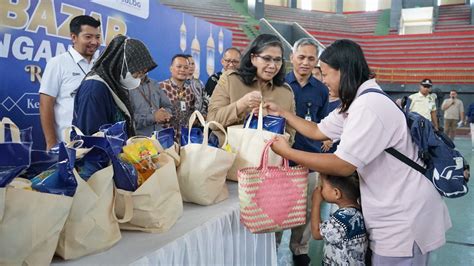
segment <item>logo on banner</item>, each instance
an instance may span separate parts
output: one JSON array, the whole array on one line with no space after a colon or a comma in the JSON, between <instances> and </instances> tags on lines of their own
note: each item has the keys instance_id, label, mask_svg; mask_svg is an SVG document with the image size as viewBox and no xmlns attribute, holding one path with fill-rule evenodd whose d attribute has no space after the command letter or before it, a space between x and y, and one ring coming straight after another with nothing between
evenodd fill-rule
<instances>
[{"instance_id":1,"label":"logo on banner","mask_svg":"<svg viewBox=\"0 0 474 266\"><path fill-rule=\"evenodd\" d=\"M149 15L149 0L92 0L92 2L123 12L142 18L147 19Z\"/></svg>"},{"instance_id":2,"label":"logo on banner","mask_svg":"<svg viewBox=\"0 0 474 266\"><path fill-rule=\"evenodd\" d=\"M39 115L39 94L37 93L24 93L19 99L15 101L9 96L8 96L0 103L7 111L11 111L15 107L19 109L24 115Z\"/></svg>"}]
</instances>

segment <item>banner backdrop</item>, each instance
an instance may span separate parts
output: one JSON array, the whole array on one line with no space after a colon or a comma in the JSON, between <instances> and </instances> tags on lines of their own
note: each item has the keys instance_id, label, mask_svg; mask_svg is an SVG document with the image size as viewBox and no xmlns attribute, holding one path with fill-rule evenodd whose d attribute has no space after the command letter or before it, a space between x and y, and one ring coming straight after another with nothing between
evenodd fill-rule
<instances>
[{"instance_id":1,"label":"banner backdrop","mask_svg":"<svg viewBox=\"0 0 474 266\"><path fill-rule=\"evenodd\" d=\"M34 148L44 148L44 140L40 124L38 91L40 86L41 76L47 62L50 58L67 51L70 42L69 23L72 18L78 15L90 15L101 21L102 49L119 33L144 41L159 66L149 74L153 79L162 80L169 78L170 74L169 69L171 58L178 53L192 54L196 63L196 76L205 82L210 74L221 70L221 59L223 51L231 45L232 36L230 31L205 21L172 9L160 4L155 0L93 0L89 1L67 0L0 0L0 118L8 116L21 128L33 126Z\"/></svg>"}]
</instances>

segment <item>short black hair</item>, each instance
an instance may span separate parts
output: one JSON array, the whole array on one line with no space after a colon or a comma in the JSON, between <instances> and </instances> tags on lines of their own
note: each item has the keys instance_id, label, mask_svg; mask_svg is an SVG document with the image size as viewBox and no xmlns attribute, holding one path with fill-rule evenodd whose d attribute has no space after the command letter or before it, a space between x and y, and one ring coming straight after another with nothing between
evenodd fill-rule
<instances>
[{"instance_id":1,"label":"short black hair","mask_svg":"<svg viewBox=\"0 0 474 266\"><path fill-rule=\"evenodd\" d=\"M192 55L190 54L184 54L184 57L187 58L192 58Z\"/></svg>"},{"instance_id":2,"label":"short black hair","mask_svg":"<svg viewBox=\"0 0 474 266\"><path fill-rule=\"evenodd\" d=\"M266 48L273 47L279 47L281 50L283 56L284 51L282 42L277 36L270 34L261 34L255 38L249 46L244 54L241 59L240 68L239 66L238 71L242 79L243 83L249 86L252 84L257 74L257 68L252 64L251 59L251 55L258 55L263 52ZM279 71L273 79L273 84L277 86L282 86L285 82L285 62L282 58L283 61Z\"/></svg>"},{"instance_id":3,"label":"short black hair","mask_svg":"<svg viewBox=\"0 0 474 266\"><path fill-rule=\"evenodd\" d=\"M370 79L371 72L361 47L354 41L346 39L337 40L324 50L319 59L323 62L327 64L333 69L340 71L340 84L338 90L341 101L341 106L340 113L348 112L347 111L354 100L358 89L364 82Z\"/></svg>"},{"instance_id":4,"label":"short black hair","mask_svg":"<svg viewBox=\"0 0 474 266\"><path fill-rule=\"evenodd\" d=\"M96 28L100 27L101 23L99 21L92 17L87 15L79 15L81 16L77 16L72 19L69 25L70 27L70 33L74 33L75 35L79 35L82 29L80 28L84 25L87 25Z\"/></svg>"},{"instance_id":5,"label":"short black hair","mask_svg":"<svg viewBox=\"0 0 474 266\"><path fill-rule=\"evenodd\" d=\"M359 181L359 177L357 172L355 172L350 175L346 177L330 175L322 176L322 178L323 178L335 188L339 189L344 195L349 200L357 202L360 197Z\"/></svg>"},{"instance_id":6,"label":"short black hair","mask_svg":"<svg viewBox=\"0 0 474 266\"><path fill-rule=\"evenodd\" d=\"M176 58L183 58L187 60L188 58L188 54L175 54L172 58L171 62L171 66L173 64Z\"/></svg>"}]
</instances>

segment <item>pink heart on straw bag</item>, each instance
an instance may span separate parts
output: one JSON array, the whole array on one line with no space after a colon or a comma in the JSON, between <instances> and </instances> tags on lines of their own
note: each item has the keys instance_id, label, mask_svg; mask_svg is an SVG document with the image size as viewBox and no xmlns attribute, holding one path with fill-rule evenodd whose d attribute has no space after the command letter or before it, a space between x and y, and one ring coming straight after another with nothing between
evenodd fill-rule
<instances>
[{"instance_id":1,"label":"pink heart on straw bag","mask_svg":"<svg viewBox=\"0 0 474 266\"><path fill-rule=\"evenodd\" d=\"M293 207L297 205L296 202L302 197L301 188L298 187L285 172L279 171L266 171L264 180L260 185L260 187L255 196L254 201L258 207L262 209L263 213L265 214L277 224L281 226L291 212Z\"/></svg>"}]
</instances>

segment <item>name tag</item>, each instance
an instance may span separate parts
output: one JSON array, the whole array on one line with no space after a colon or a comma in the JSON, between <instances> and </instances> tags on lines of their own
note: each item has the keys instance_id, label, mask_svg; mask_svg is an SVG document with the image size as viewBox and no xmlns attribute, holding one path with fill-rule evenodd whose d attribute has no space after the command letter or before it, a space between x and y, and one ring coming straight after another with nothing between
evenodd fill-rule
<instances>
[{"instance_id":1,"label":"name tag","mask_svg":"<svg viewBox=\"0 0 474 266\"><path fill-rule=\"evenodd\" d=\"M306 115L305 118L305 120L309 121L313 121L312 120L310 115Z\"/></svg>"},{"instance_id":2,"label":"name tag","mask_svg":"<svg viewBox=\"0 0 474 266\"><path fill-rule=\"evenodd\" d=\"M186 111L187 107L186 109L186 102L184 101L180 101L180 107L181 111Z\"/></svg>"}]
</instances>

